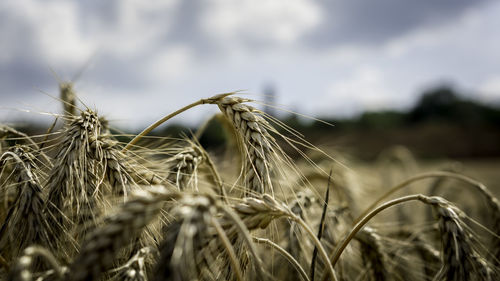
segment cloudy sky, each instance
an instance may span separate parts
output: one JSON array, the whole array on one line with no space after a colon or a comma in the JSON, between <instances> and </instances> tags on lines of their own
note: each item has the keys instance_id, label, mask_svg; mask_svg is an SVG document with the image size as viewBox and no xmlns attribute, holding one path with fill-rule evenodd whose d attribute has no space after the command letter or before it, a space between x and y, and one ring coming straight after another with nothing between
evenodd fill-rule
<instances>
[{"instance_id":1,"label":"cloudy sky","mask_svg":"<svg viewBox=\"0 0 500 281\"><path fill-rule=\"evenodd\" d=\"M123 0L64 1L60 0L2 0L0 6L0 120L7 123L20 118L40 118L40 112L59 112L57 81L75 79L75 86L81 100L112 120L116 126L138 128L190 102L222 92L244 90L253 98L262 100L265 86L272 84L278 95L275 102L278 106L308 115L321 116L349 116L368 109L404 108L412 105L424 89L443 83L452 84L472 97L485 102L498 102L500 98L500 1L476 0L269 0L169 0L165 1ZM176 120L195 123L216 111L210 105L184 114Z\"/></svg>"}]
</instances>

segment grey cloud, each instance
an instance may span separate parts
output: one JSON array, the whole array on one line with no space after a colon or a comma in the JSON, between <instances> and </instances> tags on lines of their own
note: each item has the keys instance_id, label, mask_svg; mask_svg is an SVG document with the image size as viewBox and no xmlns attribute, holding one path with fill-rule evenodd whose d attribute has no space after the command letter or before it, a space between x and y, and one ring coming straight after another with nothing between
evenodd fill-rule
<instances>
[{"instance_id":1,"label":"grey cloud","mask_svg":"<svg viewBox=\"0 0 500 281\"><path fill-rule=\"evenodd\" d=\"M400 35L419 27L446 22L452 19L469 8L480 5L491 0L479 0L475 1L465 0L381 0L374 1L356 0L348 1L317 1L323 8L325 15L324 20L320 27L306 37L306 41L309 46L329 47L333 44L376 44Z\"/></svg>"},{"instance_id":2,"label":"grey cloud","mask_svg":"<svg viewBox=\"0 0 500 281\"><path fill-rule=\"evenodd\" d=\"M426 27L450 21L463 13L466 9L476 7L492 0L373 0L325 1L317 0L316 4L321 7L323 18L322 23L303 37L298 43L313 48L329 48L340 44L369 45L377 44L401 35L420 27ZM199 0L186 0L179 3L175 9L173 21L173 28L162 36L163 40L162 44L170 44L177 43L189 45L200 58L223 55L225 51L225 42L217 42L201 28L200 20L205 14L207 2ZM272 46L273 42L268 42L261 40L256 40L250 35L242 34L240 44L249 51L264 50Z\"/></svg>"},{"instance_id":3,"label":"grey cloud","mask_svg":"<svg viewBox=\"0 0 500 281\"><path fill-rule=\"evenodd\" d=\"M221 54L221 42L216 42L207 34L201 29L201 23L200 21L207 4L205 1L195 0L188 0L184 1L181 1L176 8L174 15L172 28L170 32L164 34L162 44L185 44L190 46L194 50L196 55L201 59L207 56L207 54L211 56L214 55Z\"/></svg>"},{"instance_id":4,"label":"grey cloud","mask_svg":"<svg viewBox=\"0 0 500 281\"><path fill-rule=\"evenodd\" d=\"M141 67L141 58L123 58L114 56L111 54L97 54L91 60L89 69L84 69L82 75L82 80L92 81L92 83L106 87L110 86L118 90L122 89L135 90L143 89L148 86Z\"/></svg>"},{"instance_id":5,"label":"grey cloud","mask_svg":"<svg viewBox=\"0 0 500 281\"><path fill-rule=\"evenodd\" d=\"M36 94L36 88L42 89L49 85L51 76L50 71L50 67L44 59L40 52L41 46L35 41L36 32L36 28L17 18L8 13L8 11L0 9L0 45L5 59L0 62L0 95L3 97L9 97L21 94Z\"/></svg>"},{"instance_id":6,"label":"grey cloud","mask_svg":"<svg viewBox=\"0 0 500 281\"><path fill-rule=\"evenodd\" d=\"M118 17L118 9L120 4L120 0L109 0L105 1L97 0L88 0L84 1L77 1L78 5L78 10L80 23L84 27L91 21L96 21L102 26L112 24L116 24Z\"/></svg>"}]
</instances>

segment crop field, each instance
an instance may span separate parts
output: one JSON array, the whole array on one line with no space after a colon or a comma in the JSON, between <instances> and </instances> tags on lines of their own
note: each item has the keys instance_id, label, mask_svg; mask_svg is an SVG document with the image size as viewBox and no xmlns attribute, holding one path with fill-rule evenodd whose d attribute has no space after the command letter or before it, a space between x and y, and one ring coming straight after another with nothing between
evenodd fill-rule
<instances>
[{"instance_id":1,"label":"crop field","mask_svg":"<svg viewBox=\"0 0 500 281\"><path fill-rule=\"evenodd\" d=\"M125 280L129 281L202 280L443 280L500 280L500 177L498 161L420 161L404 146L393 146L380 153L375 161L365 162L331 148L316 146L294 129L257 109L254 102L236 93L221 94L199 100L168 115L136 135L119 132L104 118L90 108L76 105L75 94L69 84L60 86L64 111L41 135L29 135L6 125L0 126L0 279L13 281L44 280ZM211 127L203 126L181 138L151 136L150 132L173 117L201 106L217 107L221 111L211 119L222 127L226 141L224 149L211 150L202 146L198 140Z\"/></svg>"}]
</instances>

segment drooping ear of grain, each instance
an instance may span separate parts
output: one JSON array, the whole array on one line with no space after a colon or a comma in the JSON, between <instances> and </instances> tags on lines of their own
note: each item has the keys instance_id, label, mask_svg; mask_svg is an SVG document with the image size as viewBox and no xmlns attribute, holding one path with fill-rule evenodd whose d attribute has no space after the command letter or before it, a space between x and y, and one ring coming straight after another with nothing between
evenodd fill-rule
<instances>
[{"instance_id":1,"label":"drooping ear of grain","mask_svg":"<svg viewBox=\"0 0 500 281\"><path fill-rule=\"evenodd\" d=\"M441 235L442 255L442 266L440 270L433 280L437 280L441 281L448 280L456 281L477 280L492 280L492 271L490 266L482 256L474 249L471 238L471 234L466 231L466 227L460 217L460 210L447 201L439 197L428 197L427 202L434 208L438 221Z\"/></svg>"},{"instance_id":2,"label":"drooping ear of grain","mask_svg":"<svg viewBox=\"0 0 500 281\"><path fill-rule=\"evenodd\" d=\"M260 115L260 111L244 103L250 100L231 96L227 96L217 100L216 103L219 107L221 111L230 121L236 129L239 135L239 142L241 146L243 163L243 173L245 185L247 189L246 195L272 192L271 171L271 162L273 155L273 145L277 145L274 139L269 133L268 130L273 127Z\"/></svg>"}]
</instances>

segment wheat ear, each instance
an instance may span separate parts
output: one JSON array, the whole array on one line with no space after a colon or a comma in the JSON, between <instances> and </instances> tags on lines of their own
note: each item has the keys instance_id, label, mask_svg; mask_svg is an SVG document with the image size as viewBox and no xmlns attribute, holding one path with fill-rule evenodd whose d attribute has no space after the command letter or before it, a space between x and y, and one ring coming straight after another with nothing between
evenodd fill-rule
<instances>
[{"instance_id":1,"label":"wheat ear","mask_svg":"<svg viewBox=\"0 0 500 281\"><path fill-rule=\"evenodd\" d=\"M490 280L492 270L488 264L481 257L471 246L469 236L465 231L464 224L458 216L458 208L454 207L451 203L439 197L430 197L419 194L401 197L387 202L370 211L370 212L359 220L332 255L331 259L333 266L337 263L342 253L354 236L375 216L382 211L393 206L412 201L419 201L425 204L430 205L437 210L440 229L442 234L442 242L444 251L443 260L444 266L435 278L446 278L452 276L455 278L461 278L471 276L482 278L482 280ZM470 269L474 275L467 274L463 275L457 274L456 270L460 270L456 265L458 262L462 268ZM456 262L450 265L446 264L452 259ZM324 273L322 280L327 279ZM461 279L449 279L452 280L463 280ZM459 244L457 239L461 239Z\"/></svg>"},{"instance_id":2,"label":"wheat ear","mask_svg":"<svg viewBox=\"0 0 500 281\"><path fill-rule=\"evenodd\" d=\"M142 230L153 218L157 216L163 207L165 201L171 200L180 196L176 193L168 193L164 187L159 186L147 191L143 190L137 193L136 197L123 204L117 213L106 218L103 225L90 233L84 242L79 254L74 260L70 267L70 273L74 281L93 280L99 277L101 273L109 269L120 249L132 242L133 239L139 236Z\"/></svg>"},{"instance_id":3,"label":"wheat ear","mask_svg":"<svg viewBox=\"0 0 500 281\"><path fill-rule=\"evenodd\" d=\"M59 84L60 97L63 107L63 113L69 116L75 116L76 114L76 95L73 89L73 84L70 82L63 82Z\"/></svg>"},{"instance_id":4,"label":"wheat ear","mask_svg":"<svg viewBox=\"0 0 500 281\"><path fill-rule=\"evenodd\" d=\"M291 212L286 205L281 204L269 195L268 194L264 194L258 198L245 198L244 202L235 206L234 208L239 214L248 229L266 228L272 220L282 217L286 217L296 222L304 229L316 246L320 255L323 259L325 264L326 270L325 272L329 275L332 280L337 280L337 278L329 258L323 246L309 226L302 219Z\"/></svg>"},{"instance_id":5,"label":"wheat ear","mask_svg":"<svg viewBox=\"0 0 500 281\"><path fill-rule=\"evenodd\" d=\"M241 148L243 153L244 165L243 169L245 185L248 189L246 194L258 194L272 192L272 184L270 176L271 172L271 162L274 156L274 148L278 146L274 138L270 135L269 131L275 131L269 123L262 117L262 113L253 107L244 103L252 100L231 96L226 96L216 102L221 111L230 121L236 129L240 139Z\"/></svg>"},{"instance_id":6,"label":"wheat ear","mask_svg":"<svg viewBox=\"0 0 500 281\"><path fill-rule=\"evenodd\" d=\"M8 126L4 125L0 125L0 137L10 134L19 136L21 139L30 144L33 150L40 154L40 155L44 160L45 164L49 166L50 167L52 166L52 162L50 158L41 150L39 145L30 137L26 134ZM0 152L2 151L0 145Z\"/></svg>"},{"instance_id":7,"label":"wheat ear","mask_svg":"<svg viewBox=\"0 0 500 281\"><path fill-rule=\"evenodd\" d=\"M102 162L102 150L97 139L100 134L101 128L97 115L93 111L88 110L82 112L80 116L70 117L71 122L64 132L63 139L59 146L59 150L56 155L56 162L49 175L47 184L48 194L46 209L50 223L58 228L56 232L61 233L71 226L70 224L82 225L88 222L93 222L99 213L102 196L99 187L104 169Z\"/></svg>"},{"instance_id":8,"label":"wheat ear","mask_svg":"<svg viewBox=\"0 0 500 281\"><path fill-rule=\"evenodd\" d=\"M196 279L209 280L219 275L222 269L216 265L216 261L221 251L225 251L229 257L230 265L238 281L244 280L237 256L230 241L234 241L234 236L228 237L226 233L216 218L217 212L217 203L212 197L200 195L194 196L184 195L177 206L171 212L176 219L173 223L167 226L165 230L166 236L160 247L160 257L155 272L156 280L192 280Z\"/></svg>"},{"instance_id":9,"label":"wheat ear","mask_svg":"<svg viewBox=\"0 0 500 281\"><path fill-rule=\"evenodd\" d=\"M355 222L357 222L371 210L391 195L412 183L423 179L432 178L450 178L462 181L469 184L473 188L485 197L488 208L492 215L492 223L491 230L495 233L500 233L500 203L498 200L484 184L468 177L463 175L450 172L441 171L439 172L432 172L423 174L410 178L391 188L383 195L366 209L358 218ZM500 239L497 237L493 237L492 245L493 256L496 257L500 256ZM500 264L500 260L495 258L493 262L496 267Z\"/></svg>"},{"instance_id":10,"label":"wheat ear","mask_svg":"<svg viewBox=\"0 0 500 281\"><path fill-rule=\"evenodd\" d=\"M461 211L457 208L447 201L439 197L428 197L426 203L431 205L434 209L439 223L439 228L441 233L442 255L442 267L433 280L453 280L458 281L473 280L492 280L492 270L485 260L476 252L472 246L471 234L466 231L466 227L461 218Z\"/></svg>"},{"instance_id":11,"label":"wheat ear","mask_svg":"<svg viewBox=\"0 0 500 281\"><path fill-rule=\"evenodd\" d=\"M191 142L191 145L183 149L178 153L168 160L169 165L170 165L168 174L167 179L170 183L174 184L180 190L184 190L190 185L192 185L194 190L198 191L197 182L197 174L198 168L205 160L204 154L202 150L195 144Z\"/></svg>"},{"instance_id":12,"label":"wheat ear","mask_svg":"<svg viewBox=\"0 0 500 281\"><path fill-rule=\"evenodd\" d=\"M18 257L21 252L28 246L35 244L53 248L53 239L52 227L47 221L43 212L43 208L44 202L40 183L36 174L38 169L35 163L34 157L29 151L28 147L19 146L14 148L13 152L5 152L0 159L2 167L4 162L10 158L15 160L15 164L13 174L18 175L14 180L17 190L17 195L14 201L8 210L7 215L0 228L0 253L5 256L9 255L13 258ZM35 263L35 269L39 269L41 264Z\"/></svg>"}]
</instances>

